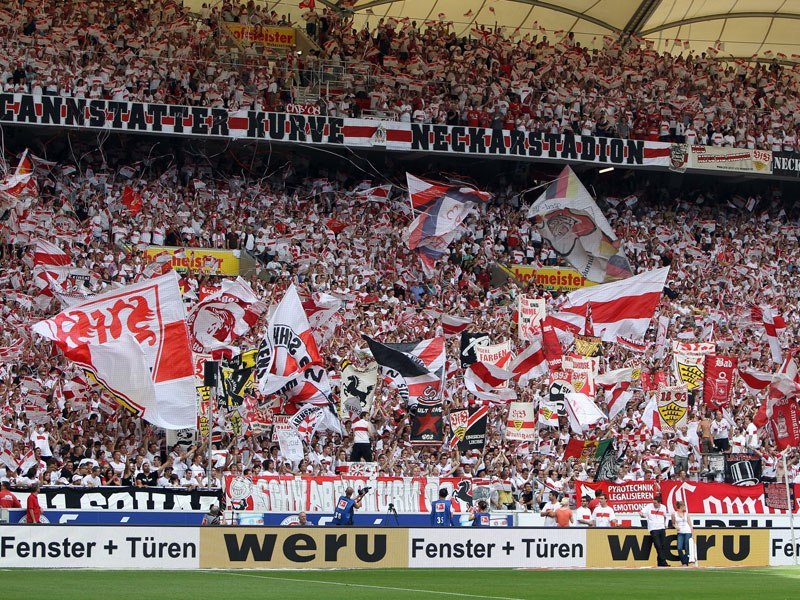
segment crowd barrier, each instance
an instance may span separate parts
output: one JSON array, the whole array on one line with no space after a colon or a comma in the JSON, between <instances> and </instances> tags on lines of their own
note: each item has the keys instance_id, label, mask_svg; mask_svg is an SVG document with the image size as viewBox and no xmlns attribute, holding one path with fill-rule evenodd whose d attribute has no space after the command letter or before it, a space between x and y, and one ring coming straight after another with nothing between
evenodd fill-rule
<instances>
[{"instance_id":1,"label":"crowd barrier","mask_svg":"<svg viewBox=\"0 0 800 600\"><path fill-rule=\"evenodd\" d=\"M367 568L528 568L637 567L655 565L655 552L646 529L469 528L410 528L256 527L91 527L67 525L39 526L0 527L0 563L5 568L106 568L110 569ZM738 566L759 567L794 564L800 545L792 544L789 529L694 529L699 566L728 567ZM667 536L669 558L677 563L677 536L672 529Z\"/></svg>"}]
</instances>

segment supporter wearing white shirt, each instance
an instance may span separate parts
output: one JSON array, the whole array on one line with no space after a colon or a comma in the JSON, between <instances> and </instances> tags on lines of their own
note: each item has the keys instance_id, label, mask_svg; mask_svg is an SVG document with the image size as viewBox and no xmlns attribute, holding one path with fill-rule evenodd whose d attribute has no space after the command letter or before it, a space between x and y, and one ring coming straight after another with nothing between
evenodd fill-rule
<instances>
[{"instance_id":1,"label":"supporter wearing white shirt","mask_svg":"<svg viewBox=\"0 0 800 600\"><path fill-rule=\"evenodd\" d=\"M581 499L581 505L575 510L575 522L577 527L588 527L592 525L592 511L588 508L589 500L589 496L583 496Z\"/></svg>"},{"instance_id":2,"label":"supporter wearing white shirt","mask_svg":"<svg viewBox=\"0 0 800 600\"><path fill-rule=\"evenodd\" d=\"M716 420L711 425L711 430L714 440L714 444L719 452L724 452L730 449L729 437L730 431L730 424L727 420L723 418L721 410L716 414Z\"/></svg>"},{"instance_id":3,"label":"supporter wearing white shirt","mask_svg":"<svg viewBox=\"0 0 800 600\"><path fill-rule=\"evenodd\" d=\"M655 495L652 503L646 506L639 514L647 520L647 527L651 537L657 556L657 566L669 566L667 561L666 528L669 518L669 514L665 506L661 504L661 498Z\"/></svg>"},{"instance_id":4,"label":"supporter wearing white shirt","mask_svg":"<svg viewBox=\"0 0 800 600\"><path fill-rule=\"evenodd\" d=\"M558 493L554 491L549 492L548 501L541 510L540 514L544 519L544 527L555 527L556 525L555 511L561 506L558 500Z\"/></svg>"},{"instance_id":5,"label":"supporter wearing white shirt","mask_svg":"<svg viewBox=\"0 0 800 600\"><path fill-rule=\"evenodd\" d=\"M100 470L99 466L94 466L89 474L83 477L81 484L84 487L100 487L101 485Z\"/></svg>"},{"instance_id":6,"label":"supporter wearing white shirt","mask_svg":"<svg viewBox=\"0 0 800 600\"><path fill-rule=\"evenodd\" d=\"M597 495L599 502L592 513L592 524L596 527L615 527L617 523L615 512L613 508L608 505L606 495L600 491Z\"/></svg>"}]
</instances>

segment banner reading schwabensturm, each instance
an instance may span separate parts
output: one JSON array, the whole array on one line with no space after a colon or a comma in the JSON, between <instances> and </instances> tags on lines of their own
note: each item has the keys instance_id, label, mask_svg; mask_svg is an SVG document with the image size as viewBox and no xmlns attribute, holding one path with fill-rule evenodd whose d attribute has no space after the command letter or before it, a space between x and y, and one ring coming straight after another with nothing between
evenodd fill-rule
<instances>
[{"instance_id":1,"label":"banner reading schwabensturm","mask_svg":"<svg viewBox=\"0 0 800 600\"><path fill-rule=\"evenodd\" d=\"M170 511L189 511L208 510L212 504L219 504L222 498L220 490L191 490L163 488L110 487L88 488L55 487L43 487L39 494L39 502L43 510L75 509L129 511L149 510ZM12 489L24 508L29 492L24 489Z\"/></svg>"}]
</instances>

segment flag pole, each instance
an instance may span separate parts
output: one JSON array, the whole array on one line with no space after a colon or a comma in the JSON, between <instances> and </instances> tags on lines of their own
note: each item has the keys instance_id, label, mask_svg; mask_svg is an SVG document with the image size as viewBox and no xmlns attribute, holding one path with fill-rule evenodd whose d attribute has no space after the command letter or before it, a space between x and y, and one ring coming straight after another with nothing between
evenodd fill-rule
<instances>
[{"instance_id":1,"label":"flag pole","mask_svg":"<svg viewBox=\"0 0 800 600\"><path fill-rule=\"evenodd\" d=\"M783 468L785 488L787 502L787 506L789 511L790 528L791 532L791 540L792 548L797 548L793 515L794 511L794 507L792 503L790 486L787 467L786 454L789 448L786 448L781 454ZM793 552L793 559L794 565L798 565L798 559L797 552Z\"/></svg>"},{"instance_id":2,"label":"flag pole","mask_svg":"<svg viewBox=\"0 0 800 600\"><path fill-rule=\"evenodd\" d=\"M213 455L212 438L213 440L213 405L217 398L217 393L219 366L217 361L210 361L206 360L204 364L204 385L209 386L209 400L207 410L208 427L207 448L207 460L206 475L207 483L211 483Z\"/></svg>"}]
</instances>

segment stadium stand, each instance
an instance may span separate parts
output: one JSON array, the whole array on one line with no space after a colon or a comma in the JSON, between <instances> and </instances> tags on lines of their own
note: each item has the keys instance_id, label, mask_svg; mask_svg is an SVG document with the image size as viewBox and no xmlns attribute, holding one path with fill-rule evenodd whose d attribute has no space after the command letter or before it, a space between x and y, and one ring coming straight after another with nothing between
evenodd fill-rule
<instances>
[{"instance_id":1,"label":"stadium stand","mask_svg":"<svg viewBox=\"0 0 800 600\"><path fill-rule=\"evenodd\" d=\"M152 247L183 247L183 257L204 248L232 251L254 263L246 282L265 304L274 307L293 283L305 301L326 293L343 301L333 334L320 348L338 395L342 360L367 366L365 335L389 343L443 336L442 314L470 318L470 330L486 332L492 340L511 339L515 355L528 344L517 341L517 297L524 294L544 299L549 313L563 305L564 291L512 275L496 265L567 266L538 232L526 211L542 190L522 192L521 178L503 175L471 182L493 196L468 218L437 272L427 274L403 238L413 216L408 206L403 165L391 164L365 175L343 159L306 150L282 165L258 163L225 148L213 162L203 150L175 161L136 141L108 155L84 134L78 148L37 157L19 137L5 151L7 177L26 159L38 184L4 205L0 285L3 290L0 389L3 398L0 477L19 487L116 485L221 488L226 475L320 475L340 473L366 429L379 475L473 477L509 483L517 508L526 483L533 483L534 502L544 502L549 490L572 496L576 482L594 480L598 463L584 448L570 458L570 440L615 439L626 445L618 480L723 479L700 450L705 428L739 452L763 456L765 479L800 482L800 455L792 450L787 474L776 461L777 450L759 413L768 394L743 377L733 389L730 420L716 421L698 393L690 396L690 434L662 434L646 424L652 389L637 385L626 410L583 435L571 432L567 418L537 436L537 444L507 441L508 405L489 402L485 451L462 453L450 446L447 425L440 443L420 448L411 444L413 414L396 388L379 379L369 423L345 416L343 433L318 432L304 445L303 460L287 460L267 432L238 433L222 410L210 425L214 449L209 455L207 440L171 445L158 429L126 411L51 344L30 332L30 325L96 294L147 279L176 263L153 259ZM479 28L469 38L457 38L446 23L382 20L371 30L358 31L329 11L304 17L320 49L317 55L234 53L223 24L292 26L287 17L229 4L194 15L177 3L114 2L4 3L0 18L4 92L277 111L296 100L299 88L315 88L323 115L384 117L399 121L605 136L791 152L798 150L797 68L778 63L724 63L707 54L677 55L654 51L644 40L623 47L614 39L590 50L566 36L514 37ZM769 337L787 349L800 345L798 210L786 187L696 177L668 186L670 175L638 171L617 177L584 173L636 274L668 265L672 271L653 323L664 320L667 338L688 343L715 342L745 375L772 372L776 366ZM657 354L658 330L651 326L640 347L625 342L608 344L601 360L604 373L637 364L653 376L672 372L672 353ZM482 402L465 387L458 337L449 337L444 415ZM210 261L180 273L187 310L220 289L219 266ZM242 350L258 347L269 319L266 311L234 344ZM540 403L550 394L546 377L518 390L518 400ZM273 401L253 387L247 394L257 407ZM386 198L367 193L388 181L394 184ZM598 406L607 411L612 392L598 389ZM768 326L762 304L782 318ZM553 169L537 172L542 183L557 176ZM680 443L697 448L684 461ZM452 176L451 185L463 186L462 173Z\"/></svg>"}]
</instances>

